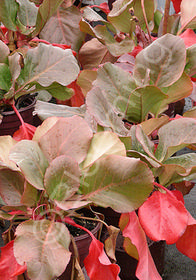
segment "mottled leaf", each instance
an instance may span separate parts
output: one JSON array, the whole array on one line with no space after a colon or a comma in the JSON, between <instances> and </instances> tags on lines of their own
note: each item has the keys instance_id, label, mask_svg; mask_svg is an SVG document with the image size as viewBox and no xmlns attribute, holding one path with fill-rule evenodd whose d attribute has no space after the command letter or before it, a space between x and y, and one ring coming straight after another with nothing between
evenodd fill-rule
<instances>
[{"instance_id":1,"label":"mottled leaf","mask_svg":"<svg viewBox=\"0 0 196 280\"><path fill-rule=\"evenodd\" d=\"M116 212L128 212L132 211L140 206L145 200L148 196L152 190L152 186L153 178L152 173L145 164L138 159L125 157L117 155L110 155L96 161L89 169L87 174L85 174L83 179L81 182L81 190L86 200L91 201L101 206L105 207L109 207L113 208ZM137 192L135 191L137 187Z\"/></svg>"},{"instance_id":2,"label":"mottled leaf","mask_svg":"<svg viewBox=\"0 0 196 280\"><path fill-rule=\"evenodd\" d=\"M39 198L38 194L38 190L31 185L26 181L25 182L24 187L24 191L21 197L21 204L27 206L27 207L31 207L37 205L38 200Z\"/></svg>"},{"instance_id":3,"label":"mottled leaf","mask_svg":"<svg viewBox=\"0 0 196 280\"><path fill-rule=\"evenodd\" d=\"M51 161L49 166L46 171L44 181L45 188L50 198L50 199L60 201L66 200L70 198L78 189L80 184L80 170L78 164L73 158L66 156L63 155L56 158L52 161Z\"/></svg>"},{"instance_id":4,"label":"mottled leaf","mask_svg":"<svg viewBox=\"0 0 196 280\"><path fill-rule=\"evenodd\" d=\"M120 229L115 227L111 225L112 226L108 226L107 229L109 236L105 241L105 249L107 254L110 258L111 259L114 261L116 261L115 252L116 247L116 243L117 237L120 231Z\"/></svg>"},{"instance_id":5,"label":"mottled leaf","mask_svg":"<svg viewBox=\"0 0 196 280\"><path fill-rule=\"evenodd\" d=\"M71 45L72 49L76 51L78 51L81 46L84 39L84 33L80 31L79 27L79 23L82 17L81 12L74 6L67 8L64 6L65 4L60 7L59 7L56 13L52 15L52 17L48 20L41 33L40 34L40 38L44 39L52 43L55 43Z\"/></svg>"},{"instance_id":6,"label":"mottled leaf","mask_svg":"<svg viewBox=\"0 0 196 280\"><path fill-rule=\"evenodd\" d=\"M196 43L192 46L190 46L187 50L187 61L185 69L186 73L190 76L192 76L196 74Z\"/></svg>"},{"instance_id":7,"label":"mottled leaf","mask_svg":"<svg viewBox=\"0 0 196 280\"><path fill-rule=\"evenodd\" d=\"M87 154L91 139L93 135L92 131L86 122L83 118L76 116L68 118L60 118L50 130L46 134L42 136L39 142L41 148L44 153L48 159L50 161L58 156L62 155L66 155L70 156L75 159L80 163L83 161Z\"/></svg>"},{"instance_id":8,"label":"mottled leaf","mask_svg":"<svg viewBox=\"0 0 196 280\"><path fill-rule=\"evenodd\" d=\"M0 139L0 166L3 167L7 167L14 170L18 170L16 164L11 161L10 162L9 155L10 150L17 142L11 136L7 135L5 136L1 136Z\"/></svg>"},{"instance_id":9,"label":"mottled leaf","mask_svg":"<svg viewBox=\"0 0 196 280\"><path fill-rule=\"evenodd\" d=\"M77 83L81 88L84 96L88 95L87 94L91 89L93 85L92 86L93 81L97 78L97 71L91 70L82 70L79 75L77 79Z\"/></svg>"},{"instance_id":10,"label":"mottled leaf","mask_svg":"<svg viewBox=\"0 0 196 280\"><path fill-rule=\"evenodd\" d=\"M74 95L74 91L71 89L62 85L57 83L58 82L53 82L50 86L46 87L43 87L38 84L36 84L36 88L39 94L40 89L41 90L45 90L50 93L53 97L58 99L59 100L65 100L69 99Z\"/></svg>"},{"instance_id":11,"label":"mottled leaf","mask_svg":"<svg viewBox=\"0 0 196 280\"><path fill-rule=\"evenodd\" d=\"M11 169L0 169L0 195L3 201L8 205L21 205L21 197L23 193L24 189L24 179L22 175L19 172L10 170Z\"/></svg>"},{"instance_id":12,"label":"mottled leaf","mask_svg":"<svg viewBox=\"0 0 196 280\"><path fill-rule=\"evenodd\" d=\"M20 85L19 89L23 89L26 85L38 82L41 86L46 87L50 86L52 83L56 82L64 86L68 85L78 77L79 71L79 67L75 58L73 55L71 50L69 49L64 50L60 48L40 43L38 47L29 49L24 59L24 67L21 71L18 81Z\"/></svg>"},{"instance_id":13,"label":"mottled leaf","mask_svg":"<svg viewBox=\"0 0 196 280\"><path fill-rule=\"evenodd\" d=\"M6 27L11 30L16 31L17 31L17 14L19 6L19 4L14 0L6 1L8 0L0 0L0 7L1 5L0 14L0 20L3 24Z\"/></svg>"},{"instance_id":14,"label":"mottled leaf","mask_svg":"<svg viewBox=\"0 0 196 280\"><path fill-rule=\"evenodd\" d=\"M159 161L161 161L165 160L175 153L177 151L189 145L190 144L192 144L196 143L196 120L192 118L179 118L181 119L176 119L171 121L167 124L161 127L158 132L159 140L159 142L155 155Z\"/></svg>"},{"instance_id":15,"label":"mottled leaf","mask_svg":"<svg viewBox=\"0 0 196 280\"><path fill-rule=\"evenodd\" d=\"M11 86L11 75L8 65L3 63L0 63L0 89L2 90L9 91L9 90Z\"/></svg>"},{"instance_id":16,"label":"mottled leaf","mask_svg":"<svg viewBox=\"0 0 196 280\"><path fill-rule=\"evenodd\" d=\"M44 219L43 220L37 221L30 220L22 223L17 227L16 232L16 238L14 242L14 254L18 263L21 264L27 263L27 269L28 275L32 280L45 279L52 279L57 277L61 275L69 262L71 253L69 252L70 236L68 230L63 223L54 222Z\"/></svg>"},{"instance_id":17,"label":"mottled leaf","mask_svg":"<svg viewBox=\"0 0 196 280\"><path fill-rule=\"evenodd\" d=\"M181 5L181 24L183 28L196 28L196 2L194 1L182 0Z\"/></svg>"},{"instance_id":18,"label":"mottled leaf","mask_svg":"<svg viewBox=\"0 0 196 280\"><path fill-rule=\"evenodd\" d=\"M93 87L91 91L87 94L86 99L86 103L88 111L95 119L99 125L110 128L111 130L119 135L124 136L128 134L128 130L125 128L124 123L121 116L120 118L117 113L114 110L114 109L108 101L104 95L104 93L101 89L97 87Z\"/></svg>"},{"instance_id":19,"label":"mottled leaf","mask_svg":"<svg viewBox=\"0 0 196 280\"><path fill-rule=\"evenodd\" d=\"M46 168L48 167L48 162L46 158L36 142L29 140L23 140L19 142L11 149L10 155L10 159L14 161L20 168L26 179L26 180L36 188L42 190L44 189L43 181Z\"/></svg>"},{"instance_id":20,"label":"mottled leaf","mask_svg":"<svg viewBox=\"0 0 196 280\"><path fill-rule=\"evenodd\" d=\"M180 37L170 34L166 34L156 40L150 45L139 53L136 58L136 62L134 72L134 76L137 81L139 85L144 85L150 82L159 87L165 87L169 86L178 80L181 76L183 72L185 66L186 60L186 50L185 45L183 41ZM179 61L179 57L181 58Z\"/></svg>"},{"instance_id":21,"label":"mottled leaf","mask_svg":"<svg viewBox=\"0 0 196 280\"><path fill-rule=\"evenodd\" d=\"M35 4L31 2L28 0L16 0L17 3L19 3L18 18L23 25L29 27L34 26L36 25L36 21L37 17L38 9Z\"/></svg>"},{"instance_id":22,"label":"mottled leaf","mask_svg":"<svg viewBox=\"0 0 196 280\"><path fill-rule=\"evenodd\" d=\"M0 56L0 63L5 63L7 58L10 53L10 51L8 47L4 42L0 40L0 53L1 51Z\"/></svg>"}]
</instances>

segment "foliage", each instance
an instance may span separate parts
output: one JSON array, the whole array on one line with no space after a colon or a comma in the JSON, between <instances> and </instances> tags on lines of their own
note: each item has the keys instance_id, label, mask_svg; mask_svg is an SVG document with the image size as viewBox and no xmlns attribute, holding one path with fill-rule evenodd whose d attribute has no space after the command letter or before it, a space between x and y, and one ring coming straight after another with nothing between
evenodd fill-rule
<instances>
[{"instance_id":1,"label":"foliage","mask_svg":"<svg viewBox=\"0 0 196 280\"><path fill-rule=\"evenodd\" d=\"M122 213L119 224L124 237L124 247L127 253L138 260L136 275L140 280L160 279L147 245L146 235L155 241L164 240L169 244L175 243L180 252L195 260L195 236L195 220L185 208L182 193L186 194L193 186L191 181L196 179L196 155L192 153L176 156L175 153L186 147L195 149L196 141L196 131L195 108L178 117L175 111L170 116L166 115L167 110L192 93L195 79L195 58L196 42L194 33L196 4L187 0L172 1L177 14L171 16L167 12L171 1L166 1L165 14L155 10L154 0L132 1L116 0L110 11L106 4L100 5L101 14L91 7L76 6L70 1L60 1L46 0L40 1L18 0L7 1L2 0L0 12L1 30L0 53L0 103L3 108L7 103L17 112L15 101L22 95L37 93L45 99L51 96L59 103L65 103L73 106L54 104L37 100L36 112L44 121L37 129L24 123L20 116L22 127L13 136L0 136L0 195L3 206L0 211L0 218L11 221L11 226L17 224L15 239L3 248L0 263L0 272L3 280L22 273L26 270L30 279L53 279L61 275L69 263L71 255L70 248L71 239L67 224L83 229L90 234L92 241L84 264L91 280L104 279L119 279L119 267L110 261L109 256L114 260L115 241L119 229L107 227L110 236L105 245L107 256L101 243L88 230L74 222L74 217L82 218L76 210L94 205L111 208L117 212ZM14 265L7 273L7 263L11 260ZM81 272L78 259L75 264L75 269ZM176 190L170 192L169 185L174 185Z\"/></svg>"}]
</instances>

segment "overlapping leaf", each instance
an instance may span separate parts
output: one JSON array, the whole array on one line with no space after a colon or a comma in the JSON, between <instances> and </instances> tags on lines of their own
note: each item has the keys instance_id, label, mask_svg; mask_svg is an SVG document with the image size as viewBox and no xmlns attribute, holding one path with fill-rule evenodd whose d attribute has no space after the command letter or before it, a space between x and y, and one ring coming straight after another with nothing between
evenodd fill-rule
<instances>
[{"instance_id":1,"label":"overlapping leaf","mask_svg":"<svg viewBox=\"0 0 196 280\"><path fill-rule=\"evenodd\" d=\"M181 76L183 72L185 66L186 60L186 49L183 40L179 37L171 34L167 34L159 38L146 48L139 53L136 58L136 62L134 72L134 76L137 81L139 85L149 84L150 81L155 85L159 87L165 87L169 86L178 80ZM181 58L179 61L179 56Z\"/></svg>"},{"instance_id":2,"label":"overlapping leaf","mask_svg":"<svg viewBox=\"0 0 196 280\"><path fill-rule=\"evenodd\" d=\"M149 250L147 242L145 233L142 228L140 224L137 216L135 212L133 210L133 212L126 214L122 214L121 216L120 223L120 227L122 231L125 238L125 244L124 242L125 249L130 255L136 258L139 258L137 267L136 272L136 277L141 280L146 280L151 279L156 280L160 280L162 279L160 275L158 273Z\"/></svg>"},{"instance_id":3,"label":"overlapping leaf","mask_svg":"<svg viewBox=\"0 0 196 280\"><path fill-rule=\"evenodd\" d=\"M82 17L82 16L79 10L74 6L67 8L64 3L57 11L47 22L42 31L40 34L40 38L44 39L52 43L55 43L71 45L72 49L76 50L77 52L80 48L84 39L84 33L80 31L79 27L79 23Z\"/></svg>"},{"instance_id":4,"label":"overlapping leaf","mask_svg":"<svg viewBox=\"0 0 196 280\"><path fill-rule=\"evenodd\" d=\"M171 244L176 243L178 239L182 236L186 229L188 221L187 211L182 202L177 199L172 193L172 191L167 191L166 193L162 193L156 190L148 199L139 209L139 219L142 226L145 232L149 238L155 241L162 240L166 240L167 244Z\"/></svg>"},{"instance_id":5,"label":"overlapping leaf","mask_svg":"<svg viewBox=\"0 0 196 280\"><path fill-rule=\"evenodd\" d=\"M36 188L42 190L44 189L44 185L43 182L44 176L46 169L48 166L48 162L46 158L36 142L29 140L23 140L19 142L11 149L10 155L10 159L12 160L19 166L27 181L31 184Z\"/></svg>"},{"instance_id":6,"label":"overlapping leaf","mask_svg":"<svg viewBox=\"0 0 196 280\"><path fill-rule=\"evenodd\" d=\"M75 116L68 118L60 118L50 130L44 135L40 139L39 143L42 150L48 159L50 161L58 156L62 155L66 155L70 156L75 159L80 163L83 161L87 154L87 153L93 133L86 121L81 118L82 117Z\"/></svg>"},{"instance_id":7,"label":"overlapping leaf","mask_svg":"<svg viewBox=\"0 0 196 280\"><path fill-rule=\"evenodd\" d=\"M148 167L142 162L138 159L125 157L117 155L109 155L98 160L89 168L88 173L85 173L82 181L81 182L81 189L84 199L94 202L99 205L105 207L109 207L113 208L116 212L128 212L132 211L140 206L146 199L152 190L152 184L153 178L152 173Z\"/></svg>"},{"instance_id":8,"label":"overlapping leaf","mask_svg":"<svg viewBox=\"0 0 196 280\"><path fill-rule=\"evenodd\" d=\"M155 155L160 161L166 160L168 158L177 151L185 147L189 144L193 144L196 143L196 120L192 118L179 118L181 119L176 119L172 121L160 128L158 133L159 137L159 142Z\"/></svg>"},{"instance_id":9,"label":"overlapping leaf","mask_svg":"<svg viewBox=\"0 0 196 280\"><path fill-rule=\"evenodd\" d=\"M0 141L0 166L3 167L7 167L14 170L18 170L16 164L11 161L10 162L9 155L10 149L17 143L11 136L5 135L7 136L1 136Z\"/></svg>"},{"instance_id":10,"label":"overlapping leaf","mask_svg":"<svg viewBox=\"0 0 196 280\"><path fill-rule=\"evenodd\" d=\"M39 83L41 86L46 87L50 86L52 83L56 82L64 86L68 85L78 77L79 71L79 67L75 58L73 55L71 50L69 49L64 50L60 48L40 43L38 47L29 49L25 57L24 62L24 67L21 71L18 81L21 87L24 88L26 85L34 83Z\"/></svg>"},{"instance_id":11,"label":"overlapping leaf","mask_svg":"<svg viewBox=\"0 0 196 280\"><path fill-rule=\"evenodd\" d=\"M56 158L52 161L47 169L45 174L44 183L46 191L51 199L54 200L62 201L67 199L71 197L78 189L80 184L80 172L78 164L73 158L63 155Z\"/></svg>"},{"instance_id":12,"label":"overlapping leaf","mask_svg":"<svg viewBox=\"0 0 196 280\"><path fill-rule=\"evenodd\" d=\"M0 63L5 63L5 61L10 53L10 51L7 45L2 41L0 41L0 52L1 50L0 57Z\"/></svg>"},{"instance_id":13,"label":"overlapping leaf","mask_svg":"<svg viewBox=\"0 0 196 280\"><path fill-rule=\"evenodd\" d=\"M70 237L68 230L63 223L54 222L44 219L43 220L37 221L30 220L22 223L17 227L16 232L16 238L14 242L14 254L18 263L22 265L26 262L28 275L32 280L43 279L52 279L57 277L62 274L66 267L69 262L71 254L69 251Z\"/></svg>"},{"instance_id":14,"label":"overlapping leaf","mask_svg":"<svg viewBox=\"0 0 196 280\"><path fill-rule=\"evenodd\" d=\"M19 172L8 169L0 169L0 195L3 201L8 205L21 205L21 199L24 189L24 178Z\"/></svg>"},{"instance_id":15,"label":"overlapping leaf","mask_svg":"<svg viewBox=\"0 0 196 280\"><path fill-rule=\"evenodd\" d=\"M182 0L181 5L181 24L183 28L196 28L196 2L194 1Z\"/></svg>"},{"instance_id":16,"label":"overlapping leaf","mask_svg":"<svg viewBox=\"0 0 196 280\"><path fill-rule=\"evenodd\" d=\"M14 0L7 1L5 0L1 0L0 3L1 8L0 11L0 20L4 25L5 26L9 29L15 31L17 31L17 14L19 6L19 4Z\"/></svg>"}]
</instances>

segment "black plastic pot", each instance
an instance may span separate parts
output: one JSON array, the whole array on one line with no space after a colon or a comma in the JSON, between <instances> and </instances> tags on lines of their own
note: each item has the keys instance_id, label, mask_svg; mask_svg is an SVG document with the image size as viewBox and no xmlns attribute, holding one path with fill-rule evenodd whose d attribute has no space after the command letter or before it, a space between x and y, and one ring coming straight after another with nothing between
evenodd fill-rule
<instances>
[{"instance_id":1,"label":"black plastic pot","mask_svg":"<svg viewBox=\"0 0 196 280\"><path fill-rule=\"evenodd\" d=\"M0 124L0 136L6 135L10 135L13 136L14 132L18 130L21 123L18 117L14 111L12 110L10 111L5 111L1 112L1 114L3 117L2 121ZM36 116L33 116L34 107L36 102L35 98L32 96L23 96L21 99L22 103L24 100L25 106L18 109L18 110L22 117L24 121L25 122L29 124L37 126L38 125Z\"/></svg>"}]
</instances>

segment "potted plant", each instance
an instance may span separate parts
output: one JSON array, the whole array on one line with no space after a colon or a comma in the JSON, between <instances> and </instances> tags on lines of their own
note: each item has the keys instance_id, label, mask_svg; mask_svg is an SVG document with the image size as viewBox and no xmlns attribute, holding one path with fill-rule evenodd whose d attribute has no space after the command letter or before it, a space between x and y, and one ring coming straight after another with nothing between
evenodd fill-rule
<instances>
[{"instance_id":1,"label":"potted plant","mask_svg":"<svg viewBox=\"0 0 196 280\"><path fill-rule=\"evenodd\" d=\"M33 119L32 114L35 103L33 96L38 94L38 98L45 100L49 100L52 96L61 100L65 100L71 98L74 94L74 90L67 87L77 78L79 71L79 66L70 47L65 44L53 44L45 41L38 46L39 39L37 37L43 28L47 21L57 9L63 1L40 1L41 3L26 0L28 1L2 1L0 16L0 20L2 24L1 29L1 37L0 46L1 56L0 60L1 66L1 81L0 88L1 92L0 103L2 119L1 128L1 135L12 134L17 130L21 123L27 137L28 130L30 126L24 124L23 119L27 105L32 107L30 109L30 116L25 121L33 124ZM16 113L15 119L9 119ZM14 127L9 131L9 125ZM5 118L9 116L8 120ZM18 109L21 113L21 117ZM32 101L34 102L31 106Z\"/></svg>"}]
</instances>

